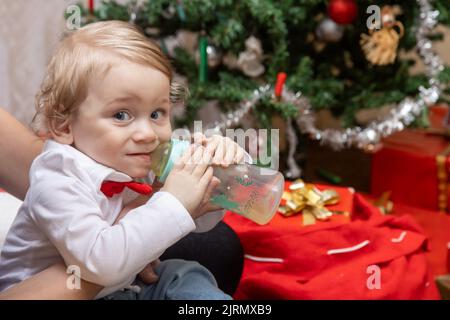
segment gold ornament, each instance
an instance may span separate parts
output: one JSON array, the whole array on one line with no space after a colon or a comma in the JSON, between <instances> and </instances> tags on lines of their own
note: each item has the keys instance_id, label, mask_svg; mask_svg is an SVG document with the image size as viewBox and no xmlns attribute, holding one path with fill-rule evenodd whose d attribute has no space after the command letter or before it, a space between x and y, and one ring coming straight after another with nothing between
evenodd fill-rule
<instances>
[{"instance_id":1,"label":"gold ornament","mask_svg":"<svg viewBox=\"0 0 450 320\"><path fill-rule=\"evenodd\" d=\"M361 34L360 45L368 61L375 65L385 65L392 64L396 59L398 44L400 39L404 34L404 25L399 21L395 21L395 16L400 13L398 7L384 6L381 13L382 21L382 27L379 31L374 28L369 28L369 34Z\"/></svg>"},{"instance_id":2,"label":"gold ornament","mask_svg":"<svg viewBox=\"0 0 450 320\"><path fill-rule=\"evenodd\" d=\"M318 190L313 184L305 184L302 179L297 179L290 185L289 190L284 192L282 196L282 201L283 205L279 207L279 212L286 217L294 215L302 212L303 216L303 225L314 224L316 220L327 221L333 213L324 206L339 203L339 196L335 190L329 189L322 191Z\"/></svg>"}]
</instances>

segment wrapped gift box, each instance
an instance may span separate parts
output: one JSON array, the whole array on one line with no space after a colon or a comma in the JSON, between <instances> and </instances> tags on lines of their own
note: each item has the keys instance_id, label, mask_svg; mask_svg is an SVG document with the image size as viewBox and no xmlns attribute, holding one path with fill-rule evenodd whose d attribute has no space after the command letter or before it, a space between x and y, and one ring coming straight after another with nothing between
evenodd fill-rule
<instances>
[{"instance_id":1,"label":"wrapped gift box","mask_svg":"<svg viewBox=\"0 0 450 320\"><path fill-rule=\"evenodd\" d=\"M424 130L405 130L390 136L383 140L383 147L373 154L371 174L371 191L376 197L385 192L391 192L391 199L396 202L435 211L450 212L449 183L450 169L450 141L443 136L430 133Z\"/></svg>"}]
</instances>

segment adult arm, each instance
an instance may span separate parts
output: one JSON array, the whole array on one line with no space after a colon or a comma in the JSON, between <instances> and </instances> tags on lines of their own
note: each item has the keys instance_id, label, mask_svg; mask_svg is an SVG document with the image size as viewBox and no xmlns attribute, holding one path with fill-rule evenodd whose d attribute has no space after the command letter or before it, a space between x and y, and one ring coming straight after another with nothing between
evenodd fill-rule
<instances>
[{"instance_id":1,"label":"adult arm","mask_svg":"<svg viewBox=\"0 0 450 320\"><path fill-rule=\"evenodd\" d=\"M92 283L82 280L81 281L80 288L69 289L66 284L69 274L66 273L66 266L62 262L52 266L37 274L17 284L0 294L0 300L69 300L88 300L92 299L101 291L102 287Z\"/></svg>"},{"instance_id":2,"label":"adult arm","mask_svg":"<svg viewBox=\"0 0 450 320\"><path fill-rule=\"evenodd\" d=\"M41 152L44 142L8 113L0 107L0 187L4 188L9 193L23 200L27 191L29 184L28 174L30 166L35 157ZM103 288L87 281L81 280L81 288L77 289L71 290L66 287L66 282L69 275L66 272L66 266L62 263L52 266L5 291L0 294L0 299L86 299L93 299L100 291Z\"/></svg>"},{"instance_id":3,"label":"adult arm","mask_svg":"<svg viewBox=\"0 0 450 320\"><path fill-rule=\"evenodd\" d=\"M6 190L11 194L23 200L27 191L29 184L28 174L30 166L35 157L40 153L43 147L43 140L36 136L6 111L0 107L0 187Z\"/></svg>"}]
</instances>

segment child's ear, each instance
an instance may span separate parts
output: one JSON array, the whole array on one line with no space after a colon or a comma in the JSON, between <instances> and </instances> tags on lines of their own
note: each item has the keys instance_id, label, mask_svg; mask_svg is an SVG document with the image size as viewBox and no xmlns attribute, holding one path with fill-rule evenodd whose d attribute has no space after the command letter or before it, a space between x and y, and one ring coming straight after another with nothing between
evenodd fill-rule
<instances>
[{"instance_id":1,"label":"child's ear","mask_svg":"<svg viewBox=\"0 0 450 320\"><path fill-rule=\"evenodd\" d=\"M59 143L71 145L73 142L73 132L70 119L69 117L68 117L63 120L61 119L54 119L50 124L50 130L52 134L53 139Z\"/></svg>"}]
</instances>

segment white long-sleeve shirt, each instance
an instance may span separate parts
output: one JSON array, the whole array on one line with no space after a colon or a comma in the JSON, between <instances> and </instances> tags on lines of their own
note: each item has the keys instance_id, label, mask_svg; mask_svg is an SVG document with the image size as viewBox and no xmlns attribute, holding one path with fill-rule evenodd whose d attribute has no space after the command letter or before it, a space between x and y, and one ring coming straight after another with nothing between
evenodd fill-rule
<instances>
[{"instance_id":1,"label":"white long-sleeve shirt","mask_svg":"<svg viewBox=\"0 0 450 320\"><path fill-rule=\"evenodd\" d=\"M30 170L30 188L7 235L0 259L0 292L62 260L68 266L73 265L79 268L81 277L86 280L106 287L95 297L99 298L130 285L137 274L150 262L156 259L169 247L192 231L203 232L213 228L223 217L223 210L208 213L194 221L179 200L168 192L156 192L146 204L132 210L115 225L112 225L124 205L139 195L126 187L121 194L108 198L99 190L103 181L108 180L123 182L132 180L129 176L100 164L74 148L49 140L45 145L43 152L34 160Z\"/></svg>"}]
</instances>

